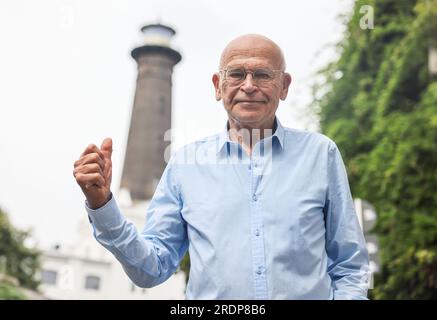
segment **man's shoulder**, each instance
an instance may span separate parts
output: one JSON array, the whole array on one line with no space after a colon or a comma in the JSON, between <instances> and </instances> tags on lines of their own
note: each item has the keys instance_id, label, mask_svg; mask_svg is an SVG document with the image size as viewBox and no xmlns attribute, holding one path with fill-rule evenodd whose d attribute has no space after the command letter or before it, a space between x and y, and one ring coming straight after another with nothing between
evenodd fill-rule
<instances>
[{"instance_id":1,"label":"man's shoulder","mask_svg":"<svg viewBox=\"0 0 437 320\"><path fill-rule=\"evenodd\" d=\"M284 127L285 140L291 140L296 143L296 142L300 142L308 146L312 146L325 147L331 149L337 148L335 142L330 138L322 133L304 130L286 127Z\"/></svg>"},{"instance_id":2,"label":"man's shoulder","mask_svg":"<svg viewBox=\"0 0 437 320\"><path fill-rule=\"evenodd\" d=\"M175 152L173 156L174 160L178 163L187 161L187 158L194 157L200 153L207 153L211 152L216 151L219 143L220 137L220 132L212 135L203 137L191 142L186 144L181 147Z\"/></svg>"},{"instance_id":3,"label":"man's shoulder","mask_svg":"<svg viewBox=\"0 0 437 320\"><path fill-rule=\"evenodd\" d=\"M193 141L184 145L181 149L184 150L191 150L195 149L196 150L203 147L204 148L216 147L219 142L220 137L220 133L216 133L216 134L211 135L200 138Z\"/></svg>"}]
</instances>

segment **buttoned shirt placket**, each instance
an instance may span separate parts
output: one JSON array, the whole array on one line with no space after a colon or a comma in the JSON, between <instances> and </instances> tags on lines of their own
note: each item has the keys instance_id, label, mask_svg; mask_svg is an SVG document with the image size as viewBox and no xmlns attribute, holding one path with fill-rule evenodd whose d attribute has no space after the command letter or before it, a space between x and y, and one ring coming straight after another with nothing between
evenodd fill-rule
<instances>
[{"instance_id":1,"label":"buttoned shirt placket","mask_svg":"<svg viewBox=\"0 0 437 320\"><path fill-rule=\"evenodd\" d=\"M263 157L254 150L250 158L250 162L248 166L249 177L250 199L251 241L254 284L254 299L268 299L268 292L266 272L265 246L264 243L263 220L262 211L262 194L258 191L260 190L259 186L263 177ZM259 144L254 147L259 148Z\"/></svg>"}]
</instances>

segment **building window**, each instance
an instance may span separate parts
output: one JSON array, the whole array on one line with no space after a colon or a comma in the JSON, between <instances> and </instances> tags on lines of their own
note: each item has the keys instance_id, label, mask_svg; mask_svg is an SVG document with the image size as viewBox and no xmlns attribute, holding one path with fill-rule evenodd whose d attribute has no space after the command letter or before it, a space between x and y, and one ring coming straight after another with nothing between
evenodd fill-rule
<instances>
[{"instance_id":1,"label":"building window","mask_svg":"<svg viewBox=\"0 0 437 320\"><path fill-rule=\"evenodd\" d=\"M87 276L85 280L85 289L92 290L99 290L100 286L100 277L96 276Z\"/></svg>"},{"instance_id":2,"label":"building window","mask_svg":"<svg viewBox=\"0 0 437 320\"><path fill-rule=\"evenodd\" d=\"M50 285L56 285L57 281L57 275L58 275L57 271L51 270L42 270L41 277L41 281L43 284Z\"/></svg>"}]
</instances>

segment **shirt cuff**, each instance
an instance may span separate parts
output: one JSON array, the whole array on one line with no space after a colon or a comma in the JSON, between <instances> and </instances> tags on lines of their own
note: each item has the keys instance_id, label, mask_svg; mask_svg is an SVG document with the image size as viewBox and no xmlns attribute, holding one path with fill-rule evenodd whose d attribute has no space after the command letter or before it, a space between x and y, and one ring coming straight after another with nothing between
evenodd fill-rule
<instances>
[{"instance_id":1,"label":"shirt cuff","mask_svg":"<svg viewBox=\"0 0 437 320\"><path fill-rule=\"evenodd\" d=\"M119 209L115 199L113 195L112 195L110 200L103 206L97 209L91 209L88 205L87 201L85 201L85 208L88 214L89 219L93 226L99 230L102 230L115 227L121 225L124 221L124 217L121 213Z\"/></svg>"}]
</instances>

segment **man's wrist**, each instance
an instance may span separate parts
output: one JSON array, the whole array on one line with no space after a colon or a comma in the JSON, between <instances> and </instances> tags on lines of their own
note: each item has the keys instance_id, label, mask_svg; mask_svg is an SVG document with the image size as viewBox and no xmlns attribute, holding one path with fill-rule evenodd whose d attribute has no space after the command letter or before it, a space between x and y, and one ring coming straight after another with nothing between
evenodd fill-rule
<instances>
[{"instance_id":1,"label":"man's wrist","mask_svg":"<svg viewBox=\"0 0 437 320\"><path fill-rule=\"evenodd\" d=\"M87 204L89 208L93 210L97 210L101 208L107 204L112 198L112 192L110 192L109 195L104 201L95 203L91 202L87 199Z\"/></svg>"}]
</instances>

